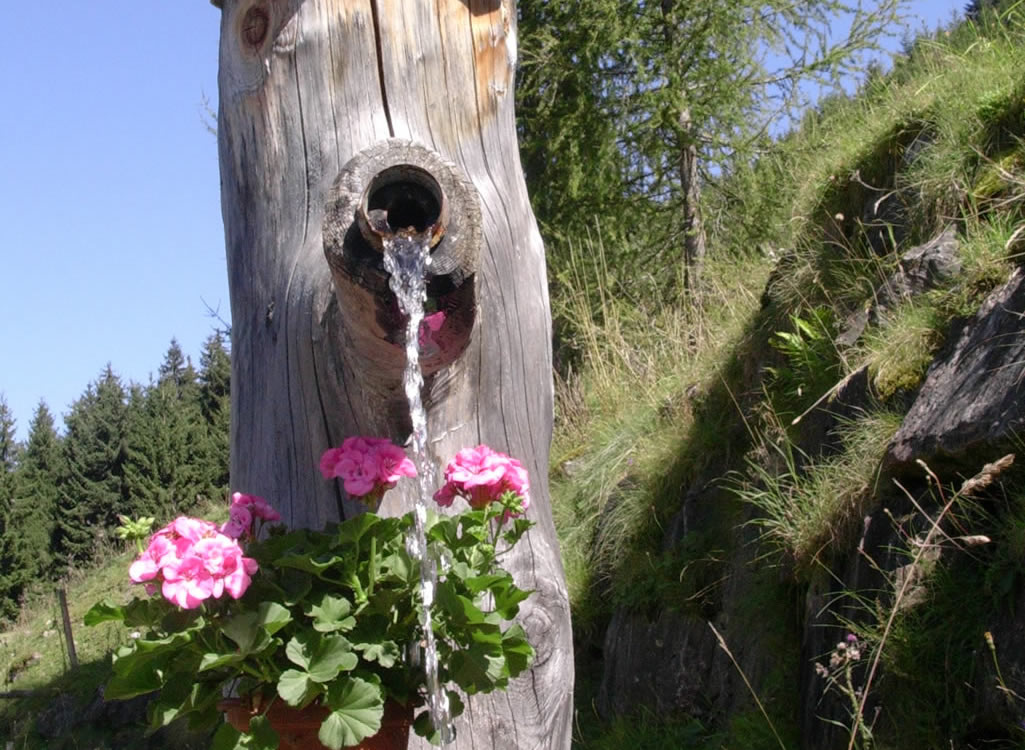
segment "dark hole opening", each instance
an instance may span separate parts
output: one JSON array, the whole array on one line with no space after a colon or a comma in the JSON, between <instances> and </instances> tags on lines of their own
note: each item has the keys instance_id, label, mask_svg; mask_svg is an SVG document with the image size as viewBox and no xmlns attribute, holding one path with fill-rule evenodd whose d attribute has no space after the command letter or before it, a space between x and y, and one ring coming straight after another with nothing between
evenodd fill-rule
<instances>
[{"instance_id":1,"label":"dark hole opening","mask_svg":"<svg viewBox=\"0 0 1025 750\"><path fill-rule=\"evenodd\" d=\"M412 227L416 232L423 232L436 223L442 210L438 200L426 187L413 182L393 182L372 191L368 197L368 210L383 210L387 212L387 219L390 229L394 232Z\"/></svg>"}]
</instances>

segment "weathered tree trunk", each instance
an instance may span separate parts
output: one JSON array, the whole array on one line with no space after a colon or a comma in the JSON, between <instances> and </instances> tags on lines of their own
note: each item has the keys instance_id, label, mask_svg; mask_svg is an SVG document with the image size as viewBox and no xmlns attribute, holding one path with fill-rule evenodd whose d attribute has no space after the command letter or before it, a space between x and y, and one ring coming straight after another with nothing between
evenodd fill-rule
<instances>
[{"instance_id":1,"label":"weathered tree trunk","mask_svg":"<svg viewBox=\"0 0 1025 750\"><path fill-rule=\"evenodd\" d=\"M679 150L678 173L679 177L684 249L683 266L683 282L685 290L693 291L700 275L706 252L705 232L700 213L700 182L697 144L697 135L686 101L679 114L676 134ZM677 32L673 18L677 0L662 0L660 8L664 25L663 32L667 50L672 50Z\"/></svg>"},{"instance_id":2,"label":"weathered tree trunk","mask_svg":"<svg viewBox=\"0 0 1025 750\"><path fill-rule=\"evenodd\" d=\"M691 291L695 288L700 275L706 252L705 235L700 213L700 189L697 148L693 136L693 127L688 109L683 109L680 115L680 130L689 138L681 148L679 160L681 203L684 232L684 288Z\"/></svg>"},{"instance_id":3,"label":"weathered tree trunk","mask_svg":"<svg viewBox=\"0 0 1025 750\"><path fill-rule=\"evenodd\" d=\"M514 128L515 7L510 0L214 0L222 9L218 123L224 220L232 311L232 486L271 499L293 526L316 527L359 510L335 482L324 482L316 468L322 451L355 434L386 436L401 444L409 437L409 415L399 406L400 330L392 296L381 284L380 256L367 245L353 219L351 201L366 197L436 205L443 191L451 214L436 254L430 301L448 316L438 336L441 346L429 361L425 397L435 465L441 467L459 448L484 443L522 459L532 478L530 517L538 523L511 563L519 584L537 590L520 613L538 655L534 667L505 693L475 697L458 723L457 748L568 748L573 672L567 596L551 513L546 477L552 418L550 320L542 243L526 195ZM413 487L401 485L384 500L385 513L411 508ZM404 166L413 158L427 159L418 172Z\"/></svg>"}]
</instances>

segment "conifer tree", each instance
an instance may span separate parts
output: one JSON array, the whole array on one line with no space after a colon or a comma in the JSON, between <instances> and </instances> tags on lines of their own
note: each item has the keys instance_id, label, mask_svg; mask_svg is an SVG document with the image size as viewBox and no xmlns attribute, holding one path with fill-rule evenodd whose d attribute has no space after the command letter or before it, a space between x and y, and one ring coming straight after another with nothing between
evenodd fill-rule
<instances>
[{"instance_id":1,"label":"conifer tree","mask_svg":"<svg viewBox=\"0 0 1025 750\"><path fill-rule=\"evenodd\" d=\"M15 421L4 397L0 395L0 617L8 618L17 612L17 591L20 579L20 574L13 557L13 547L17 533L11 525L11 508L13 500L18 451L18 446L15 436Z\"/></svg>"},{"instance_id":2,"label":"conifer tree","mask_svg":"<svg viewBox=\"0 0 1025 750\"><path fill-rule=\"evenodd\" d=\"M585 0L575 3L555 3L550 0L522 0L518 4L521 46L517 88L517 108L523 164L534 207L547 238L563 238L548 245L556 289L568 280L569 248L600 232L609 267L636 266L624 286L649 276L693 285L690 272L700 265L705 232L701 214L706 188L757 156L772 124L799 109L809 81L829 88L840 75L861 69L863 52L876 48L895 23L901 0L877 0L869 11L840 0L723 0L716 2ZM678 266L680 275L663 271Z\"/></svg>"},{"instance_id":3,"label":"conifer tree","mask_svg":"<svg viewBox=\"0 0 1025 750\"><path fill-rule=\"evenodd\" d=\"M206 429L206 464L204 473L208 483L206 491L207 496L216 497L225 493L229 485L231 359L224 334L219 331L207 338L200 356L199 389L199 402Z\"/></svg>"},{"instance_id":4,"label":"conifer tree","mask_svg":"<svg viewBox=\"0 0 1025 750\"><path fill-rule=\"evenodd\" d=\"M172 341L158 372L158 380L145 390L137 386L132 388L129 398L126 440L125 486L128 499L128 516L150 515L164 517L190 509L206 486L205 468L207 451L207 433L200 407L200 390L195 370L182 352L177 340Z\"/></svg>"},{"instance_id":5,"label":"conifer tree","mask_svg":"<svg viewBox=\"0 0 1025 750\"><path fill-rule=\"evenodd\" d=\"M124 480L125 440L127 411L125 388L109 364L101 375L72 406L66 420L67 431L63 443L65 472L58 486L56 522L56 552L60 565L68 567L91 560L97 549L97 541L107 535L108 530L117 525L117 516L128 509Z\"/></svg>"},{"instance_id":6,"label":"conifer tree","mask_svg":"<svg viewBox=\"0 0 1025 750\"><path fill-rule=\"evenodd\" d=\"M6 514L13 495L14 475L18 460L19 448L15 435L16 422L4 396L0 394L0 513Z\"/></svg>"},{"instance_id":7,"label":"conifer tree","mask_svg":"<svg viewBox=\"0 0 1025 750\"><path fill-rule=\"evenodd\" d=\"M10 526L17 531L12 547L13 562L20 575L20 580L14 581L11 593L15 600L20 597L25 586L33 582L47 579L52 575L53 553L52 549L59 480L63 456L53 417L45 402L40 401L30 425L28 437L19 464L10 516Z\"/></svg>"}]
</instances>

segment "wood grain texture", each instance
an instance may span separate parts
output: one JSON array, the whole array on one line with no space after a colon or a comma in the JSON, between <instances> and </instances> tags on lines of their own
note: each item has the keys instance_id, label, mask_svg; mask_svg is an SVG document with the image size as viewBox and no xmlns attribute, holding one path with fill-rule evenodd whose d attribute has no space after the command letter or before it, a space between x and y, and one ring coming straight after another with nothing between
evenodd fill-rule
<instances>
[{"instance_id":1,"label":"wood grain texture","mask_svg":"<svg viewBox=\"0 0 1025 750\"><path fill-rule=\"evenodd\" d=\"M515 61L515 10L511 0L222 0L219 136L224 218L233 322L232 486L275 502L292 525L313 527L360 511L336 483L323 482L316 468L322 451L352 434L387 436L403 444L403 424L384 410L371 386L376 374L346 363L347 324L367 311L342 309L336 298L323 248L324 209L333 180L352 156L392 136L419 142L458 166L479 193L484 241L476 278L476 322L466 351L432 378L428 396L431 451L439 469L459 448L484 442L521 459L532 477L530 517L538 523L511 563L519 584L538 591L522 609L521 618L538 653L534 668L505 693L473 697L458 724L457 748L569 748L573 673L568 601L550 508L547 476L552 414L550 322L543 248L526 194L515 136L512 85ZM411 484L388 493L383 511L399 513L412 506ZM414 738L409 747L427 747Z\"/></svg>"}]
</instances>

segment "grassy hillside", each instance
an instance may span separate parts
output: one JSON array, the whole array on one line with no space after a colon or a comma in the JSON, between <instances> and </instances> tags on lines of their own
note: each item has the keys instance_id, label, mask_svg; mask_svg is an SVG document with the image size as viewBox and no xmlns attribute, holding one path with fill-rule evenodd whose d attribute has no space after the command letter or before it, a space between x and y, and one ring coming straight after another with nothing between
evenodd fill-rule
<instances>
[{"instance_id":1,"label":"grassy hillside","mask_svg":"<svg viewBox=\"0 0 1025 750\"><path fill-rule=\"evenodd\" d=\"M865 515L882 510L892 484L879 465L931 363L960 324L1020 265L1025 247L1025 77L1025 28L1020 7L1002 15L919 38L891 74L872 77L855 98L830 98L748 173L735 176L725 202L712 204L717 226L701 287L686 303L655 306L653 318L607 293L597 315L580 302L576 319L588 344L584 366L561 381L552 473L556 511L572 595L578 651L580 747L796 747L805 731L796 713L799 700L809 700L801 631L803 613L815 592L831 590L855 557ZM1025 569L1019 532L1025 493L1020 474L1008 470L999 480L1003 506L952 504L949 518L993 542L966 565L935 566L933 610L895 618L903 591L886 570L873 590L844 590L849 627L889 677L873 684L886 708L874 737L877 746L937 747L965 741L974 706L970 689L948 688L974 666L988 617L1008 613L1017 579ZM715 717L656 712L640 698L635 716L612 721L595 710L610 618L625 611L661 623L666 612L753 623L759 643L733 665L741 672L759 661L752 651L772 649L779 668L761 671L739 714ZM898 268L902 253L935 237L953 226L961 270L931 290L875 310L881 289ZM837 394L857 377L866 380L869 398L853 412L822 427ZM958 595L988 591L972 603L981 613L969 623L955 615ZM922 569L913 534L896 555ZM863 334L848 341L849 322L873 309ZM605 273L599 241L580 255ZM872 744L871 727L860 725L852 731L858 747ZM834 720L849 728L858 724L842 706ZM948 500L958 492L946 477L937 489ZM842 679L829 689L848 703ZM996 578L1006 589L1001 597L990 596Z\"/></svg>"}]
</instances>

